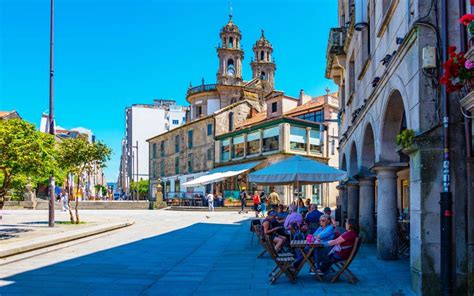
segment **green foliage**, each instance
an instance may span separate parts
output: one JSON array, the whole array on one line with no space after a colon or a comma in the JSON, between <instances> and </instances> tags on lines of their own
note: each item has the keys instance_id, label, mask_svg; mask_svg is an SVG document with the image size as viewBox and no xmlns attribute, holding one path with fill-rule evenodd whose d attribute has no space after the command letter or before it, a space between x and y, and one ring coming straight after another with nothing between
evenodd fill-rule
<instances>
[{"instance_id":1,"label":"green foliage","mask_svg":"<svg viewBox=\"0 0 474 296\"><path fill-rule=\"evenodd\" d=\"M41 133L35 129L34 125L19 119L0 121L0 173L1 177L0 192L0 209L3 205L4 196L14 185L17 190L25 185L28 177L35 181L48 178L51 173L58 173L57 156L54 137L48 134Z\"/></svg>"},{"instance_id":2,"label":"green foliage","mask_svg":"<svg viewBox=\"0 0 474 296\"><path fill-rule=\"evenodd\" d=\"M148 195L149 189L149 180L141 180L138 182L131 182L130 189L132 191L136 192L138 185L138 190L140 198L141 197L145 197Z\"/></svg>"},{"instance_id":3,"label":"green foliage","mask_svg":"<svg viewBox=\"0 0 474 296\"><path fill-rule=\"evenodd\" d=\"M96 184L95 187L97 194L100 192L102 192L102 196L106 196L107 194L107 188L105 186L98 184Z\"/></svg>"},{"instance_id":4,"label":"green foliage","mask_svg":"<svg viewBox=\"0 0 474 296\"><path fill-rule=\"evenodd\" d=\"M405 129L396 136L396 144L400 146L405 149L406 148L410 147L413 144L415 136L415 132L411 129Z\"/></svg>"}]
</instances>

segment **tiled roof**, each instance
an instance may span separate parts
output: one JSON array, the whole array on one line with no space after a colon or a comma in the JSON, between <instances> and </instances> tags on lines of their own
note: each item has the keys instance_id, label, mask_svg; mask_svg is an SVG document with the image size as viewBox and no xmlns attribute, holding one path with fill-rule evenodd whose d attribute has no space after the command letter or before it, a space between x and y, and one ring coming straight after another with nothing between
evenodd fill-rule
<instances>
[{"instance_id":1,"label":"tiled roof","mask_svg":"<svg viewBox=\"0 0 474 296\"><path fill-rule=\"evenodd\" d=\"M265 111L258 113L252 117L248 119L244 122L243 121L243 126L249 126L263 121L266 120L267 116L267 112Z\"/></svg>"},{"instance_id":2,"label":"tiled roof","mask_svg":"<svg viewBox=\"0 0 474 296\"><path fill-rule=\"evenodd\" d=\"M12 112L10 111L0 111L0 117L3 117L10 114Z\"/></svg>"}]
</instances>

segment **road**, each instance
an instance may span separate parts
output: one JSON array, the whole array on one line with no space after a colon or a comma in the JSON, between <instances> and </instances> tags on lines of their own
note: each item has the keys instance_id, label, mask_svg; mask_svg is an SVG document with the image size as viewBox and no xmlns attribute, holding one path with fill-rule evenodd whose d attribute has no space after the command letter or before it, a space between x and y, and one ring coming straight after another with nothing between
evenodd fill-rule
<instances>
[{"instance_id":1,"label":"road","mask_svg":"<svg viewBox=\"0 0 474 296\"><path fill-rule=\"evenodd\" d=\"M323 295L366 294L392 295L395 291L402 295L411 295L409 288L409 267L407 262L379 262L372 253L374 248L362 249L361 259L353 263L361 282L353 286L343 280L335 285L317 282L305 272L294 286L282 277L273 287L268 284L267 274L275 265L270 258L255 259L262 248L255 243L251 245L248 220L250 214L240 215L236 213L222 212L209 213L203 212L141 211L102 211L82 211L83 220L100 218L118 220L136 220L134 225L117 231L29 253L5 260L0 264L0 295L223 295L288 295L297 292Z\"/></svg>"}]
</instances>

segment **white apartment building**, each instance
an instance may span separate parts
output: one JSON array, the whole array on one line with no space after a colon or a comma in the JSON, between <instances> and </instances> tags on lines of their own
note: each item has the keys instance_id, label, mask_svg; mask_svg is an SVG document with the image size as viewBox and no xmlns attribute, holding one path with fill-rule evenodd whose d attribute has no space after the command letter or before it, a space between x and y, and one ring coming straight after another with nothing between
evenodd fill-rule
<instances>
[{"instance_id":1,"label":"white apartment building","mask_svg":"<svg viewBox=\"0 0 474 296\"><path fill-rule=\"evenodd\" d=\"M125 136L122 142L122 152L119 176L118 181L118 189L122 190L128 194L129 190L129 185L131 181L147 180L149 177L149 146L146 140L151 137L171 130L185 123L186 117L187 107L178 106L174 100L154 100L154 104L133 104L131 107L127 107L125 111Z\"/></svg>"}]
</instances>

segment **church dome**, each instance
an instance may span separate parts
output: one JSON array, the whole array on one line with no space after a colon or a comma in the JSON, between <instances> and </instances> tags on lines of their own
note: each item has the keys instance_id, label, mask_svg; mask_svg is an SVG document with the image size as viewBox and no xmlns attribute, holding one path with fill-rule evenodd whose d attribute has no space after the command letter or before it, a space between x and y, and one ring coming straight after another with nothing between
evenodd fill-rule
<instances>
[{"instance_id":1,"label":"church dome","mask_svg":"<svg viewBox=\"0 0 474 296\"><path fill-rule=\"evenodd\" d=\"M236 33L240 35L241 33L241 32L237 25L234 24L232 20L232 17L230 17L228 23L221 29L221 33Z\"/></svg>"},{"instance_id":2,"label":"church dome","mask_svg":"<svg viewBox=\"0 0 474 296\"><path fill-rule=\"evenodd\" d=\"M262 48L266 47L268 48L272 48L272 46L270 42L265 38L264 34L264 30L262 30L262 32L261 37L257 41L254 46L254 48Z\"/></svg>"}]
</instances>

